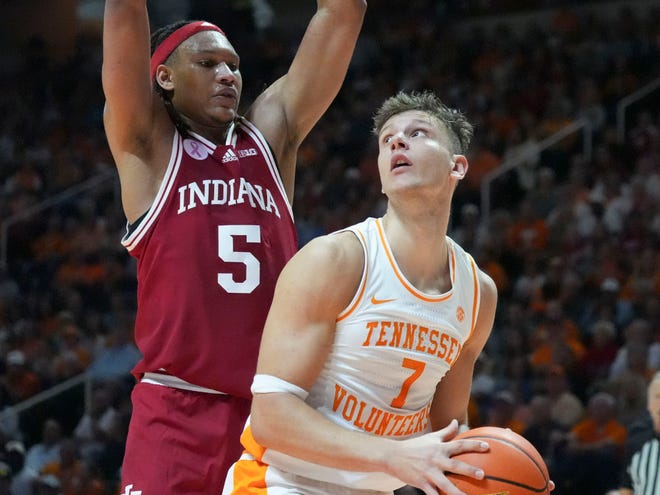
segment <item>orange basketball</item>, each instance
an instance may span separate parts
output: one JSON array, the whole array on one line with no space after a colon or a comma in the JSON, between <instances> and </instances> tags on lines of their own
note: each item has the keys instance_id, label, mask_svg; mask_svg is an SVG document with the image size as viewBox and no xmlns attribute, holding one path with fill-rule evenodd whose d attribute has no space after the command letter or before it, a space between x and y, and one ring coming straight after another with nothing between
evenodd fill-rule
<instances>
[{"instance_id":1,"label":"orange basketball","mask_svg":"<svg viewBox=\"0 0 660 495\"><path fill-rule=\"evenodd\" d=\"M447 473L447 477L461 490L469 495L495 494L500 495L542 495L550 493L549 484L549 474L545 463L542 457L533 445L523 437L509 429L489 426L485 426L469 430L457 435L455 439L472 439L486 441L491 448L486 452L470 452L457 455L454 458L482 468L485 474L484 479L479 480L452 473Z\"/></svg>"}]
</instances>

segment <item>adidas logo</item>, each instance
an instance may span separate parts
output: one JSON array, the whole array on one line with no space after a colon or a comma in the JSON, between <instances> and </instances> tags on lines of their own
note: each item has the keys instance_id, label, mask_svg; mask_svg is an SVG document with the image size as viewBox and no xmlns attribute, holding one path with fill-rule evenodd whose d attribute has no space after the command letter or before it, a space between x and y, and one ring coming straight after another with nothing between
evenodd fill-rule
<instances>
[{"instance_id":1,"label":"adidas logo","mask_svg":"<svg viewBox=\"0 0 660 495\"><path fill-rule=\"evenodd\" d=\"M239 160L237 156L232 149L228 149L223 156L222 161L222 163L226 163Z\"/></svg>"},{"instance_id":2,"label":"adidas logo","mask_svg":"<svg viewBox=\"0 0 660 495\"><path fill-rule=\"evenodd\" d=\"M133 484L132 484L125 486L125 490L123 494L121 495L141 495L142 493L142 491L133 490Z\"/></svg>"}]
</instances>

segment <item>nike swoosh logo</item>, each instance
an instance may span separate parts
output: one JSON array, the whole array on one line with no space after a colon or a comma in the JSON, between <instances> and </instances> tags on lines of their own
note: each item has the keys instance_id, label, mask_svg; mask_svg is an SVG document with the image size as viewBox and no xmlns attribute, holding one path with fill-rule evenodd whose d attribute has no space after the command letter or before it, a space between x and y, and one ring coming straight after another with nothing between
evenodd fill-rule
<instances>
[{"instance_id":1,"label":"nike swoosh logo","mask_svg":"<svg viewBox=\"0 0 660 495\"><path fill-rule=\"evenodd\" d=\"M397 300L393 298L391 299L378 299L374 296L372 296L371 300L371 304L376 305L394 301Z\"/></svg>"}]
</instances>

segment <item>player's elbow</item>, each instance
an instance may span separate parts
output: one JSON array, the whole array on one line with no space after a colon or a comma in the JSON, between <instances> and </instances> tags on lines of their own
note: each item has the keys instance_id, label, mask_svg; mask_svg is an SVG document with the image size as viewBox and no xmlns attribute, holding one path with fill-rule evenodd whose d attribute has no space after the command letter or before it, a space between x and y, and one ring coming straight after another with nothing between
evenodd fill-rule
<instances>
[{"instance_id":1,"label":"player's elbow","mask_svg":"<svg viewBox=\"0 0 660 495\"><path fill-rule=\"evenodd\" d=\"M250 418L250 427L254 440L263 447L272 448L277 441L278 436L282 434L282 420L286 420L286 416L285 412L281 410L276 401L272 400L275 394L256 394L253 401Z\"/></svg>"}]
</instances>

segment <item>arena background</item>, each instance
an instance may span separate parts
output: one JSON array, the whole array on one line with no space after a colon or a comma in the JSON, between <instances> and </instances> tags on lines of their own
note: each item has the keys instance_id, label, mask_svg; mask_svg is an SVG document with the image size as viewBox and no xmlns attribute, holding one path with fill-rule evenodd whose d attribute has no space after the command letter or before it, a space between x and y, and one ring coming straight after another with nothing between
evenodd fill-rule
<instances>
[{"instance_id":1,"label":"arena background","mask_svg":"<svg viewBox=\"0 0 660 495\"><path fill-rule=\"evenodd\" d=\"M460 1L394 0L370 3L364 28L346 83L331 108L301 147L294 209L301 242L382 212L383 202L376 173L370 115L383 99L400 89L433 89L477 124L468 177L456 192L450 235L467 248L498 285L500 301L493 334L475 372L470 423L507 426L528 436L545 456L560 495L602 495L616 487L622 464L621 448L598 449L586 457L567 448L566 436L577 423L601 415L628 427L644 413L646 383L660 364L660 111L660 2L468 0ZM73 452L108 494L115 493L130 407L131 368L139 354L132 341L135 294L134 264L119 243L125 226L114 167L103 135L100 37L102 0L0 0L0 387L0 495L16 474L2 469L3 464L18 471L26 453L45 439ZM285 70L315 3L310 1L154 1L149 2L155 27L180 16L209 19L223 27L243 57L244 102ZM44 486L56 482L44 472Z\"/></svg>"}]
</instances>

